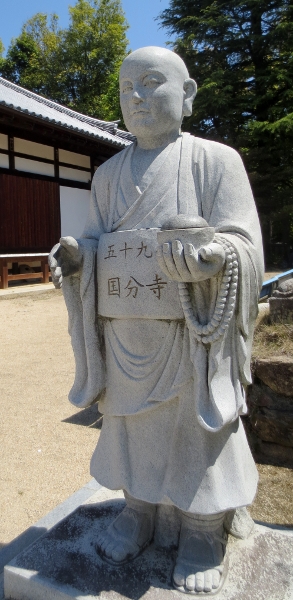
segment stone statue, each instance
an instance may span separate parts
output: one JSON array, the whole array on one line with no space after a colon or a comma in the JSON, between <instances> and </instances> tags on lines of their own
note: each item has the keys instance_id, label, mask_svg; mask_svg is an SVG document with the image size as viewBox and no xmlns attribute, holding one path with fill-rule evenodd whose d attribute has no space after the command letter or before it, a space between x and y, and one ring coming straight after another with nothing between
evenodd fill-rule
<instances>
[{"instance_id":1,"label":"stone statue","mask_svg":"<svg viewBox=\"0 0 293 600\"><path fill-rule=\"evenodd\" d=\"M133 52L123 62L120 75L121 105L125 123L137 141L102 165L94 175L89 216L82 239L64 238L51 251L50 264L55 287L62 286L69 314L69 325L76 362L76 377L69 398L76 406L85 407L97 401L104 416L100 438L91 462L91 473L105 488L124 490L127 506L97 541L98 551L111 564L118 565L135 558L153 540L156 508L163 505L176 507L182 521L177 559L173 575L174 587L186 593L216 593L222 586L227 568L225 553L228 531L241 536L241 520L245 519L245 508L255 498L258 476L239 416L246 413L245 388L250 382L250 357L254 322L263 273L262 245L258 219L249 183L239 154L227 146L181 133L182 118L191 114L196 85L179 56L164 48L146 47Z\"/></svg>"}]
</instances>

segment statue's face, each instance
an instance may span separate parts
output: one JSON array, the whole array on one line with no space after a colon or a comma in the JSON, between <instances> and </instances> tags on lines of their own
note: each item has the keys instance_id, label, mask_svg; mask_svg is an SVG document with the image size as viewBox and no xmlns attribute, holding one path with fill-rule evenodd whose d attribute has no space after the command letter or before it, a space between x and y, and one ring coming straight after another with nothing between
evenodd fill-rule
<instances>
[{"instance_id":1,"label":"statue's face","mask_svg":"<svg viewBox=\"0 0 293 600\"><path fill-rule=\"evenodd\" d=\"M129 131L139 138L149 138L153 136L157 138L161 135L168 134L173 131L178 133L182 120L184 97L185 97L184 84L186 77L186 72L178 67L176 60L172 60L172 56L161 56L145 48L145 52L134 53L125 60L121 68L120 77L120 97L121 107L125 123Z\"/></svg>"}]
</instances>

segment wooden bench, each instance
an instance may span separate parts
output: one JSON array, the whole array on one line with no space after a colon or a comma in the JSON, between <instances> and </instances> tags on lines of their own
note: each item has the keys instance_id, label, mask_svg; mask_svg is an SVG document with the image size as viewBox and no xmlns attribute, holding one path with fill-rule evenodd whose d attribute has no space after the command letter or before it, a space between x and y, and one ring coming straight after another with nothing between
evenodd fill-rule
<instances>
[{"instance_id":1,"label":"wooden bench","mask_svg":"<svg viewBox=\"0 0 293 600\"><path fill-rule=\"evenodd\" d=\"M43 283L49 283L49 278L50 276L48 262L48 257L49 253L28 253L26 254L0 254L0 289L4 289L8 288L8 282L18 280L41 279ZM8 273L8 263L12 263L18 267L19 264L34 262L35 261L41 261L41 270L33 273Z\"/></svg>"}]
</instances>

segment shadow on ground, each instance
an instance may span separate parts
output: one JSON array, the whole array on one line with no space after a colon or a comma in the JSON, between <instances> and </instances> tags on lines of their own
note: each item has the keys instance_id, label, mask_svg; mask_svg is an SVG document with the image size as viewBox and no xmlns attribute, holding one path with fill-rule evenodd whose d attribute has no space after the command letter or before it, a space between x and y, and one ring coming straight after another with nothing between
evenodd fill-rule
<instances>
[{"instance_id":1,"label":"shadow on ground","mask_svg":"<svg viewBox=\"0 0 293 600\"><path fill-rule=\"evenodd\" d=\"M97 404L96 404L89 407L79 411L73 415L63 420L62 422L94 428L101 429L102 425L102 421L103 419L102 415L98 410Z\"/></svg>"}]
</instances>

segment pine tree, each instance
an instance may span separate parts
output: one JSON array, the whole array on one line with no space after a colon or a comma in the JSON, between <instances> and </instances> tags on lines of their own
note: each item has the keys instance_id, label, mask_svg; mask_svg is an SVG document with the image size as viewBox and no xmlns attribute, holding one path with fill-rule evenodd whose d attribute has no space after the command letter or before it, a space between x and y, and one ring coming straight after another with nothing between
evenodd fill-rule
<instances>
[{"instance_id":1,"label":"pine tree","mask_svg":"<svg viewBox=\"0 0 293 600\"><path fill-rule=\"evenodd\" d=\"M237 0L226 1L218 0L171 0L169 8L162 12L159 18L164 27L177 36L173 47L187 63L191 76L197 80L199 88L192 116L185 122L185 128L195 134L231 145L241 153L249 174L262 222L268 259L272 224L275 238L286 242L289 251L289 236L292 242L293 225L293 3L289 0L248 0L244 2Z\"/></svg>"}]
</instances>

